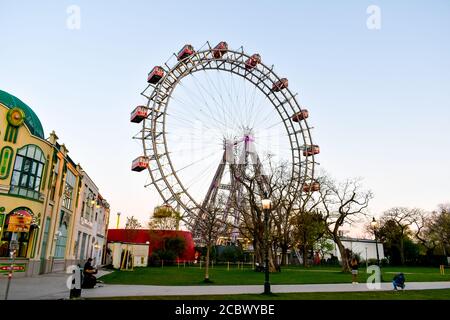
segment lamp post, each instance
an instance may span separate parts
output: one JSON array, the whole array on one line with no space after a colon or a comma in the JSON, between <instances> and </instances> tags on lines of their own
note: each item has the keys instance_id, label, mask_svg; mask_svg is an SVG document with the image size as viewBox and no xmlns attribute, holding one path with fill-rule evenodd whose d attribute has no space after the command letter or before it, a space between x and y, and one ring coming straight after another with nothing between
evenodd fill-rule
<instances>
[{"instance_id":1,"label":"lamp post","mask_svg":"<svg viewBox=\"0 0 450 320\"><path fill-rule=\"evenodd\" d=\"M122 214L119 212L117 212L117 220L116 229L119 229L120 215Z\"/></svg>"},{"instance_id":2,"label":"lamp post","mask_svg":"<svg viewBox=\"0 0 450 320\"><path fill-rule=\"evenodd\" d=\"M264 290L264 294L270 294L271 292L269 278L269 215L271 208L271 200L269 199L263 199L262 202L262 206L264 213L264 232L265 238L264 236L265 242L265 275Z\"/></svg>"},{"instance_id":3,"label":"lamp post","mask_svg":"<svg viewBox=\"0 0 450 320\"><path fill-rule=\"evenodd\" d=\"M377 233L378 223L375 219L374 216L371 223L371 227L372 226L374 232L376 248L377 260L377 264L379 268L380 266L379 254L378 247L378 235Z\"/></svg>"}]
</instances>

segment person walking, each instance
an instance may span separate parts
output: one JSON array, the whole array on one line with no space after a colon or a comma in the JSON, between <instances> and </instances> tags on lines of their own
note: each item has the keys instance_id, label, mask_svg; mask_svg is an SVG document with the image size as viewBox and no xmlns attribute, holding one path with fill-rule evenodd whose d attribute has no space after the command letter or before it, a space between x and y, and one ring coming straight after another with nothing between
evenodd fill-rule
<instances>
[{"instance_id":1,"label":"person walking","mask_svg":"<svg viewBox=\"0 0 450 320\"><path fill-rule=\"evenodd\" d=\"M353 257L350 264L351 268L352 276L352 284L357 284L358 268L359 264L357 259L355 258L357 257Z\"/></svg>"}]
</instances>

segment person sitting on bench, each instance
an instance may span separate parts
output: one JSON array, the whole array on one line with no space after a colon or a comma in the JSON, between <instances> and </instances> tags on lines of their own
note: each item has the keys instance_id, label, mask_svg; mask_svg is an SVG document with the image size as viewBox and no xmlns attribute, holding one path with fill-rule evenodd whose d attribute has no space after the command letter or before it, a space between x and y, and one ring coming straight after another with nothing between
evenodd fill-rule
<instances>
[{"instance_id":1,"label":"person sitting on bench","mask_svg":"<svg viewBox=\"0 0 450 320\"><path fill-rule=\"evenodd\" d=\"M92 288L96 285L97 281L97 278L93 274L97 274L98 270L93 267L91 263L92 263L92 258L88 258L88 259L84 266L82 288L86 288L87 289Z\"/></svg>"}]
</instances>

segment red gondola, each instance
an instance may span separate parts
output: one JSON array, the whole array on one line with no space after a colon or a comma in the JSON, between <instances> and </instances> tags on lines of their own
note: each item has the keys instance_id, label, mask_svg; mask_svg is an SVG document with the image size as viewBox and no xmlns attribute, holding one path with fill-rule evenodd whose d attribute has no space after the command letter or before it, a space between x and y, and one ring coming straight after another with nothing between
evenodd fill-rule
<instances>
[{"instance_id":1,"label":"red gondola","mask_svg":"<svg viewBox=\"0 0 450 320\"><path fill-rule=\"evenodd\" d=\"M132 171L140 172L148 168L149 164L149 162L148 157L142 156L140 156L133 161L132 166Z\"/></svg>"},{"instance_id":2,"label":"red gondola","mask_svg":"<svg viewBox=\"0 0 450 320\"><path fill-rule=\"evenodd\" d=\"M150 72L148 75L147 82L153 84L155 84L159 82L164 75L165 73L163 68L159 66L155 66Z\"/></svg>"},{"instance_id":3,"label":"red gondola","mask_svg":"<svg viewBox=\"0 0 450 320\"><path fill-rule=\"evenodd\" d=\"M273 84L272 90L276 92L278 92L284 89L288 88L288 80L287 78L283 78Z\"/></svg>"},{"instance_id":4,"label":"red gondola","mask_svg":"<svg viewBox=\"0 0 450 320\"><path fill-rule=\"evenodd\" d=\"M188 44L186 44L179 52L177 56L178 61L180 61L194 54L195 52L195 51L192 45Z\"/></svg>"},{"instance_id":5,"label":"red gondola","mask_svg":"<svg viewBox=\"0 0 450 320\"><path fill-rule=\"evenodd\" d=\"M223 55L227 53L228 49L228 45L226 42L222 41L213 49L213 57L216 59L220 59Z\"/></svg>"},{"instance_id":6,"label":"red gondola","mask_svg":"<svg viewBox=\"0 0 450 320\"><path fill-rule=\"evenodd\" d=\"M140 122L148 116L148 108L145 106L137 106L133 111L131 114L131 116L130 121L134 123L138 123Z\"/></svg>"},{"instance_id":7,"label":"red gondola","mask_svg":"<svg viewBox=\"0 0 450 320\"><path fill-rule=\"evenodd\" d=\"M245 63L245 67L247 70L251 70L255 68L260 62L261 64L261 56L258 54L253 54Z\"/></svg>"},{"instance_id":8,"label":"red gondola","mask_svg":"<svg viewBox=\"0 0 450 320\"><path fill-rule=\"evenodd\" d=\"M316 181L315 181L311 183L304 183L302 189L305 192L315 192L320 190L320 183Z\"/></svg>"},{"instance_id":9,"label":"red gondola","mask_svg":"<svg viewBox=\"0 0 450 320\"><path fill-rule=\"evenodd\" d=\"M297 122L298 122L307 118L308 118L309 114L308 110L304 109L303 110L297 113L292 116L292 121Z\"/></svg>"},{"instance_id":10,"label":"red gondola","mask_svg":"<svg viewBox=\"0 0 450 320\"><path fill-rule=\"evenodd\" d=\"M308 156L315 155L320 153L320 149L318 145L310 145L312 146L307 146L303 153L304 156Z\"/></svg>"}]
</instances>

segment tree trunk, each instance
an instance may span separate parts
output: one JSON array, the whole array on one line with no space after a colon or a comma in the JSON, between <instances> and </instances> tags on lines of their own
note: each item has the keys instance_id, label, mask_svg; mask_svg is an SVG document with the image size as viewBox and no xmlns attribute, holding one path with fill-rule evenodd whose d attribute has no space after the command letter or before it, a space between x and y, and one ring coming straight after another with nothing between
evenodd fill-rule
<instances>
[{"instance_id":1,"label":"tree trunk","mask_svg":"<svg viewBox=\"0 0 450 320\"><path fill-rule=\"evenodd\" d=\"M401 264L404 265L405 263L404 247L404 243L403 234L402 237L400 239L400 254Z\"/></svg>"},{"instance_id":2,"label":"tree trunk","mask_svg":"<svg viewBox=\"0 0 450 320\"><path fill-rule=\"evenodd\" d=\"M209 281L209 267L210 253L210 249L211 245L209 243L207 246L206 260L205 263L205 274L204 281L207 282Z\"/></svg>"},{"instance_id":3,"label":"tree trunk","mask_svg":"<svg viewBox=\"0 0 450 320\"><path fill-rule=\"evenodd\" d=\"M348 272L350 271L349 260L347 256L347 253L339 237L334 237L334 241L335 241L337 245L341 256L342 266L342 271L344 272Z\"/></svg>"},{"instance_id":4,"label":"tree trunk","mask_svg":"<svg viewBox=\"0 0 450 320\"><path fill-rule=\"evenodd\" d=\"M287 252L288 248L287 247L283 245L281 248L281 264L279 265L283 266L287 265Z\"/></svg>"},{"instance_id":5,"label":"tree trunk","mask_svg":"<svg viewBox=\"0 0 450 320\"><path fill-rule=\"evenodd\" d=\"M302 251L303 265L304 267L308 267L307 251L307 247L306 245L302 245Z\"/></svg>"},{"instance_id":6,"label":"tree trunk","mask_svg":"<svg viewBox=\"0 0 450 320\"><path fill-rule=\"evenodd\" d=\"M275 272L277 271L276 264L276 254L270 245L269 250L269 272Z\"/></svg>"}]
</instances>

